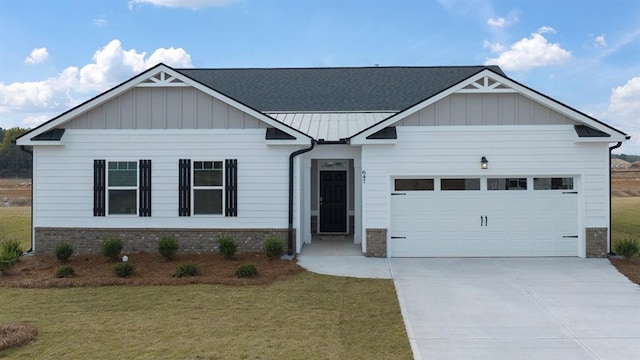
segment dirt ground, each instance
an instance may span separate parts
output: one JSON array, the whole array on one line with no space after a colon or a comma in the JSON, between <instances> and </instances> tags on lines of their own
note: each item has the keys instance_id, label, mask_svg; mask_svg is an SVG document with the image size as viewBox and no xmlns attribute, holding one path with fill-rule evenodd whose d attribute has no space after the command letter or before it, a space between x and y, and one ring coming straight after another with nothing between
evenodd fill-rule
<instances>
[{"instance_id":1,"label":"dirt ground","mask_svg":"<svg viewBox=\"0 0 640 360\"><path fill-rule=\"evenodd\" d=\"M4 179L0 178L0 207L21 206L31 206L31 183L29 179Z\"/></svg>"},{"instance_id":2,"label":"dirt ground","mask_svg":"<svg viewBox=\"0 0 640 360\"><path fill-rule=\"evenodd\" d=\"M127 254L129 263L134 266L134 273L128 278L117 277L113 272L114 263L100 255L72 256L67 264L73 267L75 274L68 278L56 278L56 270L62 264L53 256L38 255L22 257L19 262L4 275L0 275L0 286L31 288L125 285L164 285L201 284L252 285L265 285L283 277L294 275L304 270L295 261L279 260L271 260L262 254L239 254L232 260L225 259L219 254L178 254L177 258L168 262L158 254L140 253L136 254ZM187 262L197 263L200 272L199 276L178 278L173 276L178 266ZM237 278L234 273L238 267L248 263L254 264L258 271L258 276L253 278Z\"/></svg>"},{"instance_id":3,"label":"dirt ground","mask_svg":"<svg viewBox=\"0 0 640 360\"><path fill-rule=\"evenodd\" d=\"M616 169L612 171L612 196L617 197L640 196L640 169L630 169L628 170Z\"/></svg>"}]
</instances>

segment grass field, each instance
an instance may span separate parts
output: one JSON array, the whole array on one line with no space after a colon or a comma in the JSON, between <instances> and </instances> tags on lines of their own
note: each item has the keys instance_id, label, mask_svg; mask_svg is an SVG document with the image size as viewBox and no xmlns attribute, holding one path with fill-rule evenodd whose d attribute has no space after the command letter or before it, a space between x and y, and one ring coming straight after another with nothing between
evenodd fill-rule
<instances>
[{"instance_id":1,"label":"grass field","mask_svg":"<svg viewBox=\"0 0 640 360\"><path fill-rule=\"evenodd\" d=\"M20 322L37 326L39 333L35 341L21 348L0 352L0 358L25 359L118 359L122 358L153 359L411 359L412 355L392 281L333 277L304 272L291 278L266 286L251 286L237 287L205 285L42 289L37 290L9 288L1 288L2 307L0 323Z\"/></svg>"},{"instance_id":2,"label":"grass field","mask_svg":"<svg viewBox=\"0 0 640 360\"><path fill-rule=\"evenodd\" d=\"M623 239L627 234L640 240L640 197L614 197L612 200L612 241L614 245L619 240Z\"/></svg>"},{"instance_id":3,"label":"grass field","mask_svg":"<svg viewBox=\"0 0 640 360\"><path fill-rule=\"evenodd\" d=\"M25 251L31 249L31 233L30 229L31 215L31 207L0 207L0 240L6 239L17 240L21 243Z\"/></svg>"}]
</instances>

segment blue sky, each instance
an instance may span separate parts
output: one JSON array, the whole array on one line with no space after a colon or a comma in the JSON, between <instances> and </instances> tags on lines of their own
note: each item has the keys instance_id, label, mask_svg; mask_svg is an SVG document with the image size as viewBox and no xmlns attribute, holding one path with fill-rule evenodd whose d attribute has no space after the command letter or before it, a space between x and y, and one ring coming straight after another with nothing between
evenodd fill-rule
<instances>
[{"instance_id":1,"label":"blue sky","mask_svg":"<svg viewBox=\"0 0 640 360\"><path fill-rule=\"evenodd\" d=\"M534 1L480 0L323 0L30 0L0 2L0 127L33 127L159 62L176 67L287 67L356 66L423 66L497 64L512 78L622 130L633 137L618 152L640 155L640 0L538 0Z\"/></svg>"}]
</instances>

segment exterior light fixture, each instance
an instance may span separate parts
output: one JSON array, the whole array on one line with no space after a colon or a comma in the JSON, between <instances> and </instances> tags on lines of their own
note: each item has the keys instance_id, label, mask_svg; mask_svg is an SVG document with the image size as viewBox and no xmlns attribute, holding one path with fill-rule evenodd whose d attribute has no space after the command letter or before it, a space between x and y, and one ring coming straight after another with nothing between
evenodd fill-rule
<instances>
[{"instance_id":1,"label":"exterior light fixture","mask_svg":"<svg viewBox=\"0 0 640 360\"><path fill-rule=\"evenodd\" d=\"M486 157L484 155L481 159L481 169L488 169L488 163L489 163Z\"/></svg>"}]
</instances>

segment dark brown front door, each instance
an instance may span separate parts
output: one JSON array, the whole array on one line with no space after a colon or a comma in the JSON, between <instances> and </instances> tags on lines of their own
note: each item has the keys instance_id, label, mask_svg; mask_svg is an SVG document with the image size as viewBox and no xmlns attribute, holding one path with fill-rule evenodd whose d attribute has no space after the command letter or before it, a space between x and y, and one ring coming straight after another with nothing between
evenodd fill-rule
<instances>
[{"instance_id":1,"label":"dark brown front door","mask_svg":"<svg viewBox=\"0 0 640 360\"><path fill-rule=\"evenodd\" d=\"M320 171L320 233L347 233L347 171L341 171Z\"/></svg>"}]
</instances>

